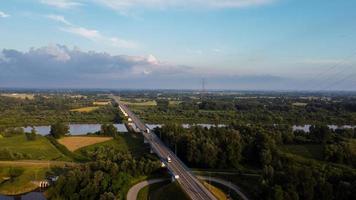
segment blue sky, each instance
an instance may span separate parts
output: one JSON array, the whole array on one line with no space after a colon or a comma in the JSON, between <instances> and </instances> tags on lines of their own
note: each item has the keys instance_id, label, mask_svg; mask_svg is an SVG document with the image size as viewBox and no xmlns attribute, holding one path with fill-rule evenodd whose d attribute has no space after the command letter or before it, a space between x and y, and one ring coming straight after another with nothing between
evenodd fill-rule
<instances>
[{"instance_id":1,"label":"blue sky","mask_svg":"<svg viewBox=\"0 0 356 200\"><path fill-rule=\"evenodd\" d=\"M0 2L0 49L4 49L0 55L0 68L3 72L0 76L0 86L9 87L88 87L133 88L185 88L196 89L200 87L201 78L206 77L207 87L213 89L271 89L356 90L356 84L356 11L356 2L348 0L333 1L317 0L85 0L13 0ZM81 59L91 60L89 67L87 61ZM135 83L128 82L135 79Z\"/></svg>"}]
</instances>

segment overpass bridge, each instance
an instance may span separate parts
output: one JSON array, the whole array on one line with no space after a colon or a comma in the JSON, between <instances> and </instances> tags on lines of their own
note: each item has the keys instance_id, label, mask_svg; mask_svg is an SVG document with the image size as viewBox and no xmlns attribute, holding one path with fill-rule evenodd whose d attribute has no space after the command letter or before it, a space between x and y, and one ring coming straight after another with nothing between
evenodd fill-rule
<instances>
[{"instance_id":1,"label":"overpass bridge","mask_svg":"<svg viewBox=\"0 0 356 200\"><path fill-rule=\"evenodd\" d=\"M188 196L193 200L216 200L215 196L195 177L187 166L167 147L165 145L155 134L151 133L151 130L130 110L125 104L121 103L119 97L113 96L114 101L118 103L119 108L124 115L130 119L128 120L135 124L136 128L142 133L145 139L149 144L153 152L157 154L160 159L166 166L169 171L176 180L181 186ZM170 162L166 161L169 156L170 158Z\"/></svg>"}]
</instances>

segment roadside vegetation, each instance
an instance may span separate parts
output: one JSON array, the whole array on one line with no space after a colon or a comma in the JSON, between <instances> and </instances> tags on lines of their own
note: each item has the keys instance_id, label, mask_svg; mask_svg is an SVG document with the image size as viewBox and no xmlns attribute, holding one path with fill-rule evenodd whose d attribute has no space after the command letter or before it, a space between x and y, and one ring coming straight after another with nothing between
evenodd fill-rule
<instances>
[{"instance_id":1,"label":"roadside vegetation","mask_svg":"<svg viewBox=\"0 0 356 200\"><path fill-rule=\"evenodd\" d=\"M321 199L353 199L356 192L356 156L352 153L354 148L349 145L356 137L354 130L332 130L324 125L316 125L311 127L310 134L299 131L294 132L287 126L272 126L244 125L237 123L227 127L213 127L209 129L196 126L186 129L178 124L168 124L160 128L156 128L155 132L173 151L177 150L177 154L189 167L215 171L229 172L235 171L236 175L220 173L214 174L240 186L254 199ZM255 169L251 175L251 169Z\"/></svg>"}]
</instances>

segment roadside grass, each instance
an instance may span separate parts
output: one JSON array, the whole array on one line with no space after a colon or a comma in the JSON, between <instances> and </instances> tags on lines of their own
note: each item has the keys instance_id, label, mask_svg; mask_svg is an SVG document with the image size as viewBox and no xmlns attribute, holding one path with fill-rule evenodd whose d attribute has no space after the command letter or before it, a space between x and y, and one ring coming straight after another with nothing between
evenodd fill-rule
<instances>
[{"instance_id":1,"label":"roadside grass","mask_svg":"<svg viewBox=\"0 0 356 200\"><path fill-rule=\"evenodd\" d=\"M201 172L195 172L193 173L198 174L204 176L209 176L219 178L232 183L233 184L241 188L242 192L253 199L258 199L259 195L261 192L260 187L261 189L260 175L258 174L229 174L229 171L227 171L228 174L221 173L217 172L218 173L210 172L210 173L203 171L199 171ZM232 191L228 188L227 187L217 183L212 182L210 183L226 193L230 193L230 196L234 199L240 199L239 196Z\"/></svg>"},{"instance_id":2,"label":"roadside grass","mask_svg":"<svg viewBox=\"0 0 356 200\"><path fill-rule=\"evenodd\" d=\"M307 158L309 158L319 160L323 160L323 146L319 144L302 144L300 145L283 145L279 148L284 152L294 154Z\"/></svg>"},{"instance_id":3,"label":"roadside grass","mask_svg":"<svg viewBox=\"0 0 356 200\"><path fill-rule=\"evenodd\" d=\"M34 183L30 182L33 181L38 180L42 180L45 178L46 172L50 170L49 168L43 167L34 166L30 167L16 167L17 170L22 170L22 174L15 178L14 178L7 180L10 176L9 172L11 168L15 168L12 166L5 166L1 165L0 168L0 194L7 195L16 195L21 194L32 191L38 188L37 187Z\"/></svg>"},{"instance_id":4,"label":"roadside grass","mask_svg":"<svg viewBox=\"0 0 356 200\"><path fill-rule=\"evenodd\" d=\"M203 185L219 200L227 200L228 198L226 194L220 189L213 185L208 183L205 181L204 180Z\"/></svg>"},{"instance_id":5,"label":"roadside grass","mask_svg":"<svg viewBox=\"0 0 356 200\"><path fill-rule=\"evenodd\" d=\"M81 113L91 112L96 110L100 108L99 106L91 106L89 107L85 107L73 109L69 110L72 112L83 112Z\"/></svg>"},{"instance_id":6,"label":"roadside grass","mask_svg":"<svg viewBox=\"0 0 356 200\"><path fill-rule=\"evenodd\" d=\"M153 192L150 199L153 200L188 200L190 199L186 194L181 188L179 184L177 182L173 182L171 183L170 183Z\"/></svg>"},{"instance_id":7,"label":"roadside grass","mask_svg":"<svg viewBox=\"0 0 356 200\"><path fill-rule=\"evenodd\" d=\"M68 150L73 152L77 150L78 149L88 146L101 143L112 140L113 139L112 137L86 136L68 136L70 137L65 137L58 139L58 142L66 147Z\"/></svg>"},{"instance_id":8,"label":"roadside grass","mask_svg":"<svg viewBox=\"0 0 356 200\"><path fill-rule=\"evenodd\" d=\"M150 195L156 191L157 190L170 183L170 181L168 180L166 181L165 181L149 185L141 189L138 194L137 199L138 200L148 200L150 199Z\"/></svg>"},{"instance_id":9,"label":"roadside grass","mask_svg":"<svg viewBox=\"0 0 356 200\"><path fill-rule=\"evenodd\" d=\"M45 137L38 135L37 136L36 140L32 141L27 141L25 134L21 135L17 135L10 137L5 137L0 139L0 160L28 159L37 160L66 160L66 156L64 155Z\"/></svg>"}]
</instances>

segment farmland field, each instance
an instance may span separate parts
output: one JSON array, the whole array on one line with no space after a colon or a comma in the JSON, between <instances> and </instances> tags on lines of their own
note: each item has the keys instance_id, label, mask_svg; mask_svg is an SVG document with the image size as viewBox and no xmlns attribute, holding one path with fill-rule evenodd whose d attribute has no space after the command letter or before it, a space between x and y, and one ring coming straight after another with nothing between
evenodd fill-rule
<instances>
[{"instance_id":1,"label":"farmland field","mask_svg":"<svg viewBox=\"0 0 356 200\"><path fill-rule=\"evenodd\" d=\"M7 94L5 93L0 95L2 96L14 98L23 99L30 99L30 100L34 99L34 94L23 94L19 93Z\"/></svg>"},{"instance_id":2,"label":"farmland field","mask_svg":"<svg viewBox=\"0 0 356 200\"><path fill-rule=\"evenodd\" d=\"M100 108L99 106L93 106L89 107L85 107L81 108L72 109L69 111L76 112L91 112L96 110Z\"/></svg>"},{"instance_id":3,"label":"farmland field","mask_svg":"<svg viewBox=\"0 0 356 200\"><path fill-rule=\"evenodd\" d=\"M26 159L37 160L65 160L66 158L61 152L52 145L48 139L42 136L38 135L36 141L27 141L25 135L17 135L10 137L4 137L0 139L0 160Z\"/></svg>"},{"instance_id":4,"label":"farmland field","mask_svg":"<svg viewBox=\"0 0 356 200\"><path fill-rule=\"evenodd\" d=\"M157 106L157 102L153 100L151 102L151 100L149 101L144 101L140 102L142 101L134 102L126 101L122 101L124 104L132 106Z\"/></svg>"},{"instance_id":5,"label":"farmland field","mask_svg":"<svg viewBox=\"0 0 356 200\"><path fill-rule=\"evenodd\" d=\"M76 150L75 153L79 153L87 151L91 151L100 146L104 146L113 148L119 151L126 152L130 152L134 155L138 156L143 154L149 150L146 147L143 142L143 137L139 135L135 135L127 133L126 133L118 135L115 139L114 139L84 147Z\"/></svg>"},{"instance_id":6,"label":"farmland field","mask_svg":"<svg viewBox=\"0 0 356 200\"><path fill-rule=\"evenodd\" d=\"M60 139L58 139L58 142L63 145L69 150L73 152L78 149L79 149L83 147L89 146L94 144L101 143L112 140L114 138L110 137L101 137L83 136L71 136L69 137L64 137Z\"/></svg>"}]
</instances>

